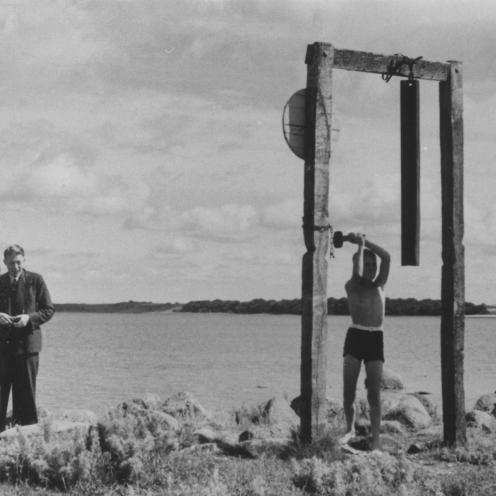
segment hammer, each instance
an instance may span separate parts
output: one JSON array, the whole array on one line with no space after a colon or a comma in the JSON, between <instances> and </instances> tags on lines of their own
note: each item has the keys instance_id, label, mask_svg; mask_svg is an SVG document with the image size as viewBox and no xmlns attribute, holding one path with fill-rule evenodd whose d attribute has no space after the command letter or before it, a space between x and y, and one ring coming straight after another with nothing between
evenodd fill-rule
<instances>
[{"instance_id":1,"label":"hammer","mask_svg":"<svg viewBox=\"0 0 496 496\"><path fill-rule=\"evenodd\" d=\"M344 235L342 231L335 231L333 235L333 246L336 248L340 248L343 246L343 242L345 241L349 241L349 236L348 234Z\"/></svg>"}]
</instances>

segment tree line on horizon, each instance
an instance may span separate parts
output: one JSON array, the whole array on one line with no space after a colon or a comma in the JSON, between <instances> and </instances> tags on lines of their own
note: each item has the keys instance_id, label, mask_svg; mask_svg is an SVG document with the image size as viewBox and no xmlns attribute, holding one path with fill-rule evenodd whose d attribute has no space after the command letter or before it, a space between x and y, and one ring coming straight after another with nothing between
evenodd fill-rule
<instances>
[{"instance_id":1,"label":"tree line on horizon","mask_svg":"<svg viewBox=\"0 0 496 496\"><path fill-rule=\"evenodd\" d=\"M286 314L301 315L302 311L301 299L284 300L275 300L255 299L243 302L236 300L217 300L206 300L192 301L181 306L180 312L186 312L203 313L214 312L248 314L262 313L275 314ZM440 316L442 307L441 300L425 299L420 300L413 298L386 298L385 310L387 315L420 316ZM338 298L331 297L327 299L328 315L349 315L348 303L346 297ZM490 314L486 304L476 304L465 302L465 315Z\"/></svg>"},{"instance_id":2,"label":"tree line on horizon","mask_svg":"<svg viewBox=\"0 0 496 496\"><path fill-rule=\"evenodd\" d=\"M64 312L125 313L139 313L172 311L177 312L255 314L261 313L274 314L284 314L301 315L302 311L301 299L269 300L258 298L249 301L229 300L205 300L191 301L187 303L160 303L131 301L115 303L91 304L77 303L55 304L56 311ZM437 316L441 314L441 300L425 299L420 300L413 298L386 298L386 315L421 316ZM349 315L348 305L346 297L338 298L329 297L328 302L328 315ZM464 312L468 315L491 313L486 304L474 304L466 301Z\"/></svg>"}]
</instances>

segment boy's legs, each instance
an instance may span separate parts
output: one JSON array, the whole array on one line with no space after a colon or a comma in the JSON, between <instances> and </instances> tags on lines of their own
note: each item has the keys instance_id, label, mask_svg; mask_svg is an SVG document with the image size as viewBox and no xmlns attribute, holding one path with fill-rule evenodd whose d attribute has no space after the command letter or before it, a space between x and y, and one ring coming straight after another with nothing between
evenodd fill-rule
<instances>
[{"instance_id":1,"label":"boy's legs","mask_svg":"<svg viewBox=\"0 0 496 496\"><path fill-rule=\"evenodd\" d=\"M354 434L355 408L354 404L355 400L357 382L361 366L361 360L358 359L349 354L344 356L343 363L343 406L346 422L346 435L339 441L342 443L346 443Z\"/></svg>"},{"instance_id":2,"label":"boy's legs","mask_svg":"<svg viewBox=\"0 0 496 496\"><path fill-rule=\"evenodd\" d=\"M367 379L367 396L370 408L371 429L372 437L371 450L380 449L380 432L381 412L380 391L382 378L383 364L382 360L373 360L365 363Z\"/></svg>"}]
</instances>

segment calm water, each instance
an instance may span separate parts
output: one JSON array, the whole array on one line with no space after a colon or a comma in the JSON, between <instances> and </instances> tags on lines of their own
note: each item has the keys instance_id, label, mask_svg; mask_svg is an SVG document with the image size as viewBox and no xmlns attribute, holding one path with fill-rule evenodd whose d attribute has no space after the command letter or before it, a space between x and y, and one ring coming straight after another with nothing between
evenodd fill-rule
<instances>
[{"instance_id":1,"label":"calm water","mask_svg":"<svg viewBox=\"0 0 496 496\"><path fill-rule=\"evenodd\" d=\"M100 412L106 407L148 392L155 393L164 398L182 390L191 391L208 409L226 408L263 401L278 392L287 392L290 398L299 394L300 336L300 317L291 316L166 313L151 313L139 315L58 313L51 322L45 325L38 386L38 404L50 409L67 408L87 408ZM441 388L440 382L439 317L388 317L385 335L386 365L401 374L408 391L428 391L439 401ZM496 390L496 318L466 318L465 386L467 407L471 407L479 395ZM349 318L330 316L329 321L328 358L328 396L341 398L341 350Z\"/></svg>"}]
</instances>

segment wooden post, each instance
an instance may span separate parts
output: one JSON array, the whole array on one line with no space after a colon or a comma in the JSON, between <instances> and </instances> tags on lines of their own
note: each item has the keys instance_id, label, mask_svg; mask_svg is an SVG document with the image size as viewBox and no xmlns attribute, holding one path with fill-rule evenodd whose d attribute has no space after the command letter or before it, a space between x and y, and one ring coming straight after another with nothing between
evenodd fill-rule
<instances>
[{"instance_id":1,"label":"wooden post","mask_svg":"<svg viewBox=\"0 0 496 496\"><path fill-rule=\"evenodd\" d=\"M307 49L307 82L305 112L304 238L307 251L303 258L302 292L301 407L301 433L304 440L309 441L325 422L327 314L327 253L329 245L328 203L332 86L332 70L338 69L415 78L440 82L441 169L442 173L442 294L441 349L444 437L446 444L466 443L466 433L463 376L464 336L464 305L463 188L463 121L462 66L460 62L439 63L416 59L414 64L392 65L396 57L372 53L338 49L327 43L315 43Z\"/></svg>"},{"instance_id":2,"label":"wooden post","mask_svg":"<svg viewBox=\"0 0 496 496\"><path fill-rule=\"evenodd\" d=\"M307 68L307 80L305 114L306 127L305 132L304 207L303 225L304 239L307 251L303 257L302 266L302 335L301 358L301 437L306 442L310 442L313 436L318 435L326 419L325 405L326 401L327 347L327 261L330 234L328 212L329 172L331 129L332 73L334 49L331 44L315 43L308 46L306 58Z\"/></svg>"},{"instance_id":3,"label":"wooden post","mask_svg":"<svg viewBox=\"0 0 496 496\"><path fill-rule=\"evenodd\" d=\"M408 265L419 266L420 218L420 132L419 109L419 80L404 80L400 82L401 118L401 239L402 243L401 262L403 266Z\"/></svg>"},{"instance_id":4,"label":"wooden post","mask_svg":"<svg viewBox=\"0 0 496 496\"><path fill-rule=\"evenodd\" d=\"M464 285L464 251L463 240L464 228L463 205L463 114L462 64L458 62L451 62L448 80L440 82L440 129L441 151L442 207L442 306L441 329L441 353L444 441L450 445L466 443L465 406L463 376L464 346L464 308L465 304Z\"/></svg>"}]
</instances>

